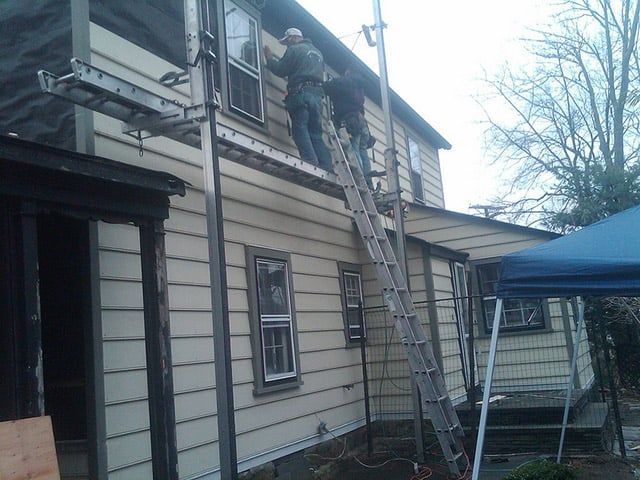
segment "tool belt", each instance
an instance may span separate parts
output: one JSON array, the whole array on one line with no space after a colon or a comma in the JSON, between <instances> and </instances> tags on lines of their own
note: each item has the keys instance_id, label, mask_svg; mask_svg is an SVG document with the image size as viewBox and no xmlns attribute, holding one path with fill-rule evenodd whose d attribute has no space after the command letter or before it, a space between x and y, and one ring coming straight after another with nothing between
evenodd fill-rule
<instances>
[{"instance_id":1,"label":"tool belt","mask_svg":"<svg viewBox=\"0 0 640 480\"><path fill-rule=\"evenodd\" d=\"M323 83L318 81L305 81L292 86L288 86L287 91L288 95L300 93L305 87L315 87L322 88Z\"/></svg>"}]
</instances>

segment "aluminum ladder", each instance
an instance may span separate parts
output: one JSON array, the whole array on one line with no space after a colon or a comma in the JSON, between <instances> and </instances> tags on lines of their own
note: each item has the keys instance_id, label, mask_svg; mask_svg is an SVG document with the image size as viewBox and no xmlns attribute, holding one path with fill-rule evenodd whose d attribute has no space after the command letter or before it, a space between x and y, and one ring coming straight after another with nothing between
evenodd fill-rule
<instances>
[{"instance_id":1,"label":"aluminum ladder","mask_svg":"<svg viewBox=\"0 0 640 480\"><path fill-rule=\"evenodd\" d=\"M444 380L416 312L406 281L381 221L372 195L345 132L339 135L333 124L329 121L329 130L331 141L338 155L333 158L334 170L344 190L347 204L352 211L356 224L376 271L378 280L382 286L383 296L394 319L394 323L406 352L410 368L420 392L423 409L428 415L432 423L451 473L461 479L465 477L469 467L467 458L462 444L463 430L446 388ZM460 463L464 460L462 473Z\"/></svg>"}]
</instances>

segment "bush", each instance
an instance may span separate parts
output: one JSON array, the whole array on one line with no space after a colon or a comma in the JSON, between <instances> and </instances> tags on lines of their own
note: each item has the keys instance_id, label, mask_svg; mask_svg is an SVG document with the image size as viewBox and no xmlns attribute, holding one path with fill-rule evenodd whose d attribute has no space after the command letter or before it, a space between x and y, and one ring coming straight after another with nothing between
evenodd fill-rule
<instances>
[{"instance_id":1,"label":"bush","mask_svg":"<svg viewBox=\"0 0 640 480\"><path fill-rule=\"evenodd\" d=\"M539 460L525 464L519 467L506 476L503 480L576 480L577 478L574 469L566 465L558 464L545 460Z\"/></svg>"}]
</instances>

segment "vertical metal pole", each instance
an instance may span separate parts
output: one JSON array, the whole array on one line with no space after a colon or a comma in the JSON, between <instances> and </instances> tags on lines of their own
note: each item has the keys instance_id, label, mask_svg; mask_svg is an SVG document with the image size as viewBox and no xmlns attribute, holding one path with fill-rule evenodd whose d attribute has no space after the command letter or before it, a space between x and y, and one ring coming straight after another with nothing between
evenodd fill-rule
<instances>
[{"instance_id":1,"label":"vertical metal pole","mask_svg":"<svg viewBox=\"0 0 640 480\"><path fill-rule=\"evenodd\" d=\"M470 441L473 442L476 435L476 399L475 376L475 372L474 331L473 308L473 297L469 294L468 301L468 308L467 308L469 320L468 329L469 327L468 336L469 370L469 383L468 400L470 403L470 420L471 436ZM467 288L467 292L472 292L470 283Z\"/></svg>"},{"instance_id":2,"label":"vertical metal pole","mask_svg":"<svg viewBox=\"0 0 640 480\"><path fill-rule=\"evenodd\" d=\"M573 387L581 338L584 325L584 304L582 300L579 300L578 307L578 322L575 342L573 349L570 374L567 386L567 394L565 402L564 413L560 441L556 461L560 464L566 431Z\"/></svg>"},{"instance_id":3,"label":"vertical metal pole","mask_svg":"<svg viewBox=\"0 0 640 480\"><path fill-rule=\"evenodd\" d=\"M486 426L489 406L489 402L497 349L497 344L501 317L503 304L503 299L497 298L496 307L493 323L491 340L485 380L480 420L478 430L478 434L474 456L474 460L472 480L478 480L480 471Z\"/></svg>"},{"instance_id":4,"label":"vertical metal pole","mask_svg":"<svg viewBox=\"0 0 640 480\"><path fill-rule=\"evenodd\" d=\"M214 75L208 59L205 55L197 65L189 67L189 73L192 105L204 105L208 120L201 123L201 145L203 161L204 184L208 245L210 287L213 327L219 450L221 479L237 480L237 454L235 436L235 424L227 288L222 206L219 165L217 150L216 111L214 95ZM193 64L201 47L200 31L212 32L213 16L208 9L216 6L205 0L185 0L185 24L188 61Z\"/></svg>"},{"instance_id":5,"label":"vertical metal pole","mask_svg":"<svg viewBox=\"0 0 640 480\"><path fill-rule=\"evenodd\" d=\"M607 337L607 333L601 299L599 297L596 301L597 307L597 316L601 331L604 351L604 360L609 382L609 388L611 393L612 403L612 407L614 411L614 417L616 424L616 431L622 458L626 458L626 451L618 402L617 389L611 366L609 343Z\"/></svg>"},{"instance_id":6,"label":"vertical metal pole","mask_svg":"<svg viewBox=\"0 0 640 480\"><path fill-rule=\"evenodd\" d=\"M368 383L368 375L367 370L365 329L364 314L361 300L358 305L358 309L360 332L360 346L362 369L364 395L365 413L367 437L367 447L368 455L371 456L373 452L373 447L370 408L370 401Z\"/></svg>"},{"instance_id":7,"label":"vertical metal pole","mask_svg":"<svg viewBox=\"0 0 640 480\"><path fill-rule=\"evenodd\" d=\"M375 20L376 42L378 57L382 106L384 117L386 140L386 148L384 153L388 182L388 193L393 195L393 208L396 233L395 240L399 265L408 285L409 281L406 257L406 243L403 212L401 205L401 192L399 180L397 154L396 150L389 93L388 77L384 39L384 30L386 26L382 20L380 0L372 0ZM418 462L424 463L424 439L420 393L413 376L411 376L412 395L414 406L414 423Z\"/></svg>"}]
</instances>

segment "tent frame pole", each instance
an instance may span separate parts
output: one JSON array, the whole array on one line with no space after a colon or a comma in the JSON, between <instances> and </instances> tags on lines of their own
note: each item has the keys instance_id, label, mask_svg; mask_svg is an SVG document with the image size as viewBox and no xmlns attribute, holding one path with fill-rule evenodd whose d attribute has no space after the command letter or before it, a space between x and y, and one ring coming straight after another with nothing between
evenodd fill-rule
<instances>
[{"instance_id":1,"label":"tent frame pole","mask_svg":"<svg viewBox=\"0 0 640 480\"><path fill-rule=\"evenodd\" d=\"M478 480L480 471L486 426L488 413L491 388L494 370L501 316L502 316L503 302L503 298L497 298L496 306L493 323L491 340L486 374L484 386L482 405L474 458L472 480Z\"/></svg>"},{"instance_id":2,"label":"tent frame pole","mask_svg":"<svg viewBox=\"0 0 640 480\"><path fill-rule=\"evenodd\" d=\"M562 454L566 432L574 382L577 367L577 363L584 324L584 303L582 299L578 299L578 322L577 326L576 337L573 348L570 374L567 386L567 395L565 401L563 420L560 441L557 456L556 463L561 463Z\"/></svg>"}]
</instances>

